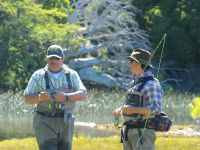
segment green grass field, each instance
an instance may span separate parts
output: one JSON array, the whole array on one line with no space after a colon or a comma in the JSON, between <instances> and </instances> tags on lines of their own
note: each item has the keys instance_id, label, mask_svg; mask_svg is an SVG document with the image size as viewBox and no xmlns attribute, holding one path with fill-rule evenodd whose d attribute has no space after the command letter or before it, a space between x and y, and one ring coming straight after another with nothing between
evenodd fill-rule
<instances>
[{"instance_id":1,"label":"green grass field","mask_svg":"<svg viewBox=\"0 0 200 150\"><path fill-rule=\"evenodd\" d=\"M122 150L122 144L119 143L120 137L118 136L114 136L102 138L89 138L84 136L80 136L78 137L74 137L73 144L73 150ZM156 149L159 150L199 150L200 148L200 140L199 138L189 137L166 137L158 136L156 142ZM22 139L13 139L0 141L0 150L38 150L35 138L26 138Z\"/></svg>"}]
</instances>

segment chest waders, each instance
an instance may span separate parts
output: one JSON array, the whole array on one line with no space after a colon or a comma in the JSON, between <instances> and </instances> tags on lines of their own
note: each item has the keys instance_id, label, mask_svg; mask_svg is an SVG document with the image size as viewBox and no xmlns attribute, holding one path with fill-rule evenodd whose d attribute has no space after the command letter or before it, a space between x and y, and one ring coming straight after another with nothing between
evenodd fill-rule
<instances>
[{"instance_id":1,"label":"chest waders","mask_svg":"<svg viewBox=\"0 0 200 150\"><path fill-rule=\"evenodd\" d=\"M152 124L147 120L142 119L143 115L141 114L123 114L123 116L129 118L129 120L124 122L123 126L125 126L124 132L124 134L122 129L121 131L121 143L123 143L123 138L123 137L125 138L124 140L127 141L128 141L128 133L129 129L137 128L138 132L140 138L142 135L141 128L145 128L144 127L151 129L154 128L154 125ZM144 102L143 95L141 91L146 83L146 82L151 80L153 81L155 80L153 76L149 76L147 77L143 77L138 80L132 87L138 85L138 87L138 89L132 92L127 92L127 98L125 102L125 105L130 105L134 107L144 107ZM141 137L140 139L140 143L143 144L143 141ZM146 121L149 122L147 127L146 125ZM130 119L134 119L137 118L137 119L133 121ZM139 85L137 84L141 84Z\"/></svg>"},{"instance_id":2,"label":"chest waders","mask_svg":"<svg viewBox=\"0 0 200 150\"><path fill-rule=\"evenodd\" d=\"M61 102L62 103L56 103L55 100L54 94L56 94L56 92L52 92L51 91L50 96L52 100L52 101L48 103L48 110L51 112L45 112L47 111L38 110L36 107L36 112L41 115L49 117L63 117L64 115L64 106L65 104ZM46 86L46 90L50 89L50 85L48 73L45 69L45 72L44 77ZM68 89L72 89L72 85L70 77L70 73L65 73L65 74L67 81L68 85ZM37 107L39 107L38 105Z\"/></svg>"},{"instance_id":3,"label":"chest waders","mask_svg":"<svg viewBox=\"0 0 200 150\"><path fill-rule=\"evenodd\" d=\"M51 92L50 95L53 101L50 103L49 102L48 108L51 109L63 109L63 105L65 104L61 103L55 103L55 97L54 96L55 92ZM44 76L46 85L46 89L50 89L49 79L47 71L45 69L45 75ZM65 74L67 81L68 85L68 89L72 89L72 86L70 78L69 73L65 73Z\"/></svg>"}]
</instances>

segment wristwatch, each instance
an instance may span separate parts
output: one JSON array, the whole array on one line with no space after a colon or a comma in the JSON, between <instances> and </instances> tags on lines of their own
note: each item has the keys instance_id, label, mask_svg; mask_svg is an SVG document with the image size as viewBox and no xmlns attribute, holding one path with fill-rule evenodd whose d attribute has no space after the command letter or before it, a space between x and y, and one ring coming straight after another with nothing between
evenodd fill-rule
<instances>
[{"instance_id":1,"label":"wristwatch","mask_svg":"<svg viewBox=\"0 0 200 150\"><path fill-rule=\"evenodd\" d=\"M66 97L66 101L70 101L70 97L67 93Z\"/></svg>"}]
</instances>

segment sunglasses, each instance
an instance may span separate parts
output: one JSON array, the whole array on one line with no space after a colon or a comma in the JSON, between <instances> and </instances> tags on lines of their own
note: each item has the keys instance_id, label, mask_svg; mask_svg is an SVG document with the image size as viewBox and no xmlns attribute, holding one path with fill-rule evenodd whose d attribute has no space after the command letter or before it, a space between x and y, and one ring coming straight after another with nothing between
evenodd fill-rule
<instances>
[{"instance_id":1,"label":"sunglasses","mask_svg":"<svg viewBox=\"0 0 200 150\"><path fill-rule=\"evenodd\" d=\"M60 60L60 58L55 57L52 57L48 58L48 60Z\"/></svg>"}]
</instances>

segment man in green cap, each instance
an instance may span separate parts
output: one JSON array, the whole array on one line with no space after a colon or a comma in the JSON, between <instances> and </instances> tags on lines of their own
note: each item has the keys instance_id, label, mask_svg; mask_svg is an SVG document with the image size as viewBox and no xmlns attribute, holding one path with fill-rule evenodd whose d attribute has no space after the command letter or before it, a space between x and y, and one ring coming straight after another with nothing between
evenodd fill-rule
<instances>
[{"instance_id":1,"label":"man in green cap","mask_svg":"<svg viewBox=\"0 0 200 150\"><path fill-rule=\"evenodd\" d=\"M130 86L127 92L127 98L124 104L120 108L115 109L113 113L115 117L119 117L123 115L125 121L122 128L121 137L121 142L123 142L124 150L155 150L155 138L156 140L155 131L155 125L150 120L160 113L162 108L162 103L163 91L160 85L158 80L155 78L150 70L153 66L151 64L151 54L147 51L143 49L135 49L130 56L126 57L130 60L130 70L133 75L134 79L130 82Z\"/></svg>"},{"instance_id":2,"label":"man in green cap","mask_svg":"<svg viewBox=\"0 0 200 150\"><path fill-rule=\"evenodd\" d=\"M87 92L85 87L81 81L76 71L70 69L67 65L63 64L64 60L63 49L58 45L51 45L47 50L47 56L46 54L47 61L47 65L43 68L38 70L33 73L24 92L25 98L25 103L30 104L35 104L33 123L34 130L38 145L40 150L72 150L72 141L74 125L74 118L72 115L75 104L75 102L80 101L86 98L86 94Z\"/></svg>"}]
</instances>

